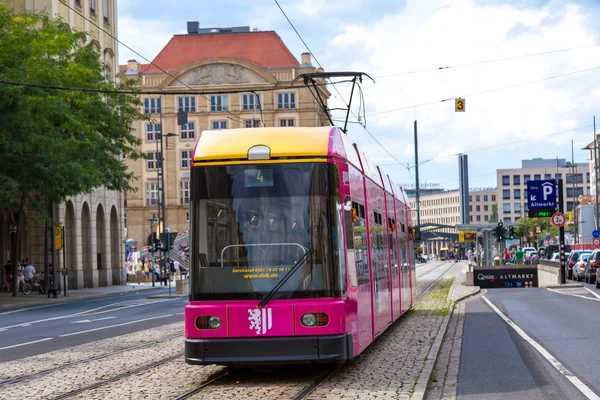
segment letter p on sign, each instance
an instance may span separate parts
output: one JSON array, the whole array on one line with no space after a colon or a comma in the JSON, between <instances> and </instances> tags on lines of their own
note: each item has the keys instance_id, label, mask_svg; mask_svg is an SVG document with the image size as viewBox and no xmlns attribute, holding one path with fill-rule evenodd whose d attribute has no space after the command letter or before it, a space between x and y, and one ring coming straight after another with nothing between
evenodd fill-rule
<instances>
[{"instance_id":1,"label":"letter p on sign","mask_svg":"<svg viewBox=\"0 0 600 400\"><path fill-rule=\"evenodd\" d=\"M543 191L543 195L544 201L547 201L548 197L553 191L553 189L551 185L545 185L542 187Z\"/></svg>"}]
</instances>

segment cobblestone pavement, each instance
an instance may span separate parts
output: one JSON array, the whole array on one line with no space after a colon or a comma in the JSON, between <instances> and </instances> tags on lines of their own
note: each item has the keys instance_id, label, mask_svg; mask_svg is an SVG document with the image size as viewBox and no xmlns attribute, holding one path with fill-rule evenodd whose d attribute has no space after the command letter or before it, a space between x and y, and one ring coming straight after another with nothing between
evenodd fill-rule
<instances>
[{"instance_id":1,"label":"cobblestone pavement","mask_svg":"<svg viewBox=\"0 0 600 400\"><path fill-rule=\"evenodd\" d=\"M184 324L181 322L161 327L159 331L150 330L148 331L141 331L74 347L69 349L50 352L39 355L2 363L2 368L0 368L0 381L5 381L14 379L68 364L89 358L98 356L130 347L154 341L162 338L179 334L183 335L183 330ZM87 363L79 366L79 368L89 368ZM0 388L0 398L2 398L2 388ZM129 358L128 352L122 354ZM178 343L182 343L183 339L181 337ZM35 378L36 381L42 378ZM146 347L145 351L149 351ZM90 363L98 362L101 360Z\"/></svg>"},{"instance_id":2,"label":"cobblestone pavement","mask_svg":"<svg viewBox=\"0 0 600 400\"><path fill-rule=\"evenodd\" d=\"M73 396L74 399L108 400L113 399L169 399L189 391L225 371L224 367L186 365L182 356L184 337L178 336L146 347L128 351L97 360L86 362L0 388L0 399L47 399L100 383L110 378L119 377L117 381L105 383L98 387ZM344 365L306 398L311 399L409 399L422 370L447 309L448 282L443 282L444 291L437 286L421 299L416 306L386 332L359 357ZM196 399L245 399L276 400L293 398L330 367L320 366L287 367L270 373L259 373L249 370L235 371L190 398ZM177 323L104 340L67 349L4 363L0 372L0 382L6 381L141 344L183 333L183 323ZM126 373L158 363L156 366L125 376ZM431 281L418 281L420 291ZM447 267L440 267L439 273L446 271Z\"/></svg>"},{"instance_id":3,"label":"cobblestone pavement","mask_svg":"<svg viewBox=\"0 0 600 400\"><path fill-rule=\"evenodd\" d=\"M268 373L261 373L250 370L234 371L228 376L189 398L194 400L203 399L209 400L216 399L254 399L259 400L274 399L288 399L293 398L309 386L317 376L321 376L332 369L332 366L313 365L309 366L292 366Z\"/></svg>"},{"instance_id":4,"label":"cobblestone pavement","mask_svg":"<svg viewBox=\"0 0 600 400\"><path fill-rule=\"evenodd\" d=\"M456 397L456 392L460 361L465 313L466 304L462 301L456 307L450 319L447 331L433 371L430 378L427 390L424 400L454 400Z\"/></svg>"},{"instance_id":5,"label":"cobblestone pavement","mask_svg":"<svg viewBox=\"0 0 600 400\"><path fill-rule=\"evenodd\" d=\"M337 372L308 396L307 399L326 399L330 400L361 399L409 399L423 367L431 346L436 336L447 309L446 297L439 294L438 290L433 290L419 301L414 309L404 316L374 343L358 358L347 363Z\"/></svg>"}]
</instances>

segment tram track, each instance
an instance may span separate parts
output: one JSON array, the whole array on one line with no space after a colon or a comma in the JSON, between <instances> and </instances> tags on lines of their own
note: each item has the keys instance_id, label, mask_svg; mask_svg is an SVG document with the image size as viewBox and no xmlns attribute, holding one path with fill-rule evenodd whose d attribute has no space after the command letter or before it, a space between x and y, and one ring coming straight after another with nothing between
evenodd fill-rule
<instances>
[{"instance_id":1,"label":"tram track","mask_svg":"<svg viewBox=\"0 0 600 400\"><path fill-rule=\"evenodd\" d=\"M0 388L21 382L47 375L51 373L59 371L76 366L87 363L107 358L116 355L148 347L167 341L181 337L183 337L183 334L176 334L149 342L132 346L91 357L80 360L31 374L22 376L1 382L0 383Z\"/></svg>"},{"instance_id":2,"label":"tram track","mask_svg":"<svg viewBox=\"0 0 600 400\"><path fill-rule=\"evenodd\" d=\"M151 369L167 363L183 356L184 352L182 352L175 355L164 358L154 362L114 376L110 378L100 380L99 382L76 389L52 398L52 400L60 400L70 398L90 390L98 388L104 385L118 381L128 377Z\"/></svg>"},{"instance_id":3,"label":"tram track","mask_svg":"<svg viewBox=\"0 0 600 400\"><path fill-rule=\"evenodd\" d=\"M343 364L340 364L325 371L313 380L309 386L303 390L292 399L295 400L303 400L307 396L313 392L319 385L325 381L337 371L340 369Z\"/></svg>"},{"instance_id":4,"label":"tram track","mask_svg":"<svg viewBox=\"0 0 600 400\"><path fill-rule=\"evenodd\" d=\"M419 300L435 287L441 280L451 269L455 267L457 263L452 262L451 264L450 262L450 267L443 272L440 276L435 279L425 287L425 289L418 295L416 300L418 301ZM428 274L433 271L443 266L445 263L438 266L436 267L430 271L425 274L424 275Z\"/></svg>"}]
</instances>

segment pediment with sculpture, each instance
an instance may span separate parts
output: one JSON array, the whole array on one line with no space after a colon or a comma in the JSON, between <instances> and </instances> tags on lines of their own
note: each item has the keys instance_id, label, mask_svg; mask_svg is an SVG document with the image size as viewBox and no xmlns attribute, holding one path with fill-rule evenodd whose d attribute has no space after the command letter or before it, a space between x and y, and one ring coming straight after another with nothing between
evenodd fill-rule
<instances>
[{"instance_id":1,"label":"pediment with sculpture","mask_svg":"<svg viewBox=\"0 0 600 400\"><path fill-rule=\"evenodd\" d=\"M200 66L192 69L177 77L180 82L176 81L172 82L171 86L184 86L181 81L187 85L225 85L240 84L263 83L268 82L265 78L256 72L239 65L227 63L217 63Z\"/></svg>"}]
</instances>

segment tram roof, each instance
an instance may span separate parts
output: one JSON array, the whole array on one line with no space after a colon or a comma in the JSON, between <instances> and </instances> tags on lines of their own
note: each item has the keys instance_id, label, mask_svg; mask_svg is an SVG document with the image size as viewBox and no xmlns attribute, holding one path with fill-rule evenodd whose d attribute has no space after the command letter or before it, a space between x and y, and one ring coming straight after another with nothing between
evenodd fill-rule
<instances>
[{"instance_id":1,"label":"tram roof","mask_svg":"<svg viewBox=\"0 0 600 400\"><path fill-rule=\"evenodd\" d=\"M194 151L193 161L198 163L207 162L230 161L244 161L249 160L249 151L256 146L268 146L269 155L268 159L297 158L321 158L332 156L343 158L360 170L374 181L380 184L385 180L384 187L402 201L406 202L406 196L403 190L392 182L388 175L375 164L336 127L284 127L250 128L215 130L207 130L202 132Z\"/></svg>"},{"instance_id":2,"label":"tram roof","mask_svg":"<svg viewBox=\"0 0 600 400\"><path fill-rule=\"evenodd\" d=\"M266 146L269 150L269 159L279 159L285 157L317 157L338 156L346 158L344 142L341 138L341 133L337 127L298 127L250 128L203 131L198 141L193 158L194 162L211 162L223 160L248 160L250 149L256 146Z\"/></svg>"}]
</instances>

